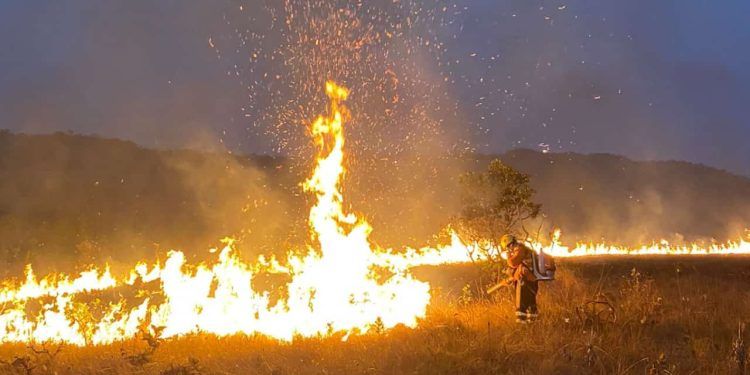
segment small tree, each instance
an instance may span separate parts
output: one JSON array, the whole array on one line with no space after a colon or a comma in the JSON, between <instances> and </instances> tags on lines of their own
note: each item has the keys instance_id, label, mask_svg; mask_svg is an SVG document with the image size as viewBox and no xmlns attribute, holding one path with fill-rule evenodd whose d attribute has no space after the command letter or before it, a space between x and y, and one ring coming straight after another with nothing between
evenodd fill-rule
<instances>
[{"instance_id":1,"label":"small tree","mask_svg":"<svg viewBox=\"0 0 750 375\"><path fill-rule=\"evenodd\" d=\"M522 224L527 220L536 218L540 212L541 205L532 201L535 191L531 188L529 175L522 173L503 163L498 159L491 161L486 172L472 172L462 175L460 179L463 207L457 221L457 229L462 237L481 246L477 249L492 265L500 261L499 254L493 253L492 249L497 247L500 237L505 233L517 234L521 231L525 231Z\"/></svg>"}]
</instances>

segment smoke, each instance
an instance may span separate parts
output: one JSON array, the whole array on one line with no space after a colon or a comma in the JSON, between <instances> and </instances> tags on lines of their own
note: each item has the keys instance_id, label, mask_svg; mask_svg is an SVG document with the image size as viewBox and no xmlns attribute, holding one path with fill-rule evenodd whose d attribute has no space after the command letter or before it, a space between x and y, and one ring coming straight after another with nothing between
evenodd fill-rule
<instances>
[{"instance_id":1,"label":"smoke","mask_svg":"<svg viewBox=\"0 0 750 375\"><path fill-rule=\"evenodd\" d=\"M239 249L248 255L269 254L283 255L289 250L302 247L307 230L305 201L301 199L296 176L290 175L285 158L279 158L229 155L225 152L215 153L186 151L162 152L162 159L167 167L172 168L180 174L180 179L174 183L179 184L190 192L195 215L201 220L200 234L201 242L191 244L190 250L199 252L217 245L219 239L227 236L238 240Z\"/></svg>"},{"instance_id":2,"label":"smoke","mask_svg":"<svg viewBox=\"0 0 750 375\"><path fill-rule=\"evenodd\" d=\"M562 228L564 242L573 243L578 241L616 243L627 245L639 245L664 239L674 243L735 240L741 237L750 219L750 203L746 198L750 192L750 181L746 178L708 167L684 162L668 162L636 161L608 154L544 154L527 150L518 150L501 155L502 160L514 167L531 175L531 183L537 191L537 200L542 204L547 226Z\"/></svg>"},{"instance_id":3,"label":"smoke","mask_svg":"<svg viewBox=\"0 0 750 375\"><path fill-rule=\"evenodd\" d=\"M209 248L219 245L219 239L228 236L241 240L242 249L253 256L269 250L284 251L279 245L294 234L293 227L301 226L305 230L304 202L294 201L294 194L288 194L290 177L285 174L282 161L271 158L246 158L217 153L184 150L162 151L141 148L130 142L58 133L51 135L28 135L3 132L0 136L0 172L4 180L0 187L0 234L4 239L0 249L8 266L8 272L17 272L23 264L32 263L40 272L65 270L88 263L101 264L106 261L116 269L121 263L130 268L135 260L160 258L170 249L183 250L191 256L204 259Z\"/></svg>"}]
</instances>

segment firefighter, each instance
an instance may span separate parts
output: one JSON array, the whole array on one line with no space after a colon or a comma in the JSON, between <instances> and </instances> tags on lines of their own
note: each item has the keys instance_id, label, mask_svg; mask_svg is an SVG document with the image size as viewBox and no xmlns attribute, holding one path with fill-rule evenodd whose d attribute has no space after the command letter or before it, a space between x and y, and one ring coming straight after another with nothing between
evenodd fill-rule
<instances>
[{"instance_id":1,"label":"firefighter","mask_svg":"<svg viewBox=\"0 0 750 375\"><path fill-rule=\"evenodd\" d=\"M538 291L538 281L533 272L533 263L532 250L522 243L518 241L513 235L506 234L501 238L500 243L502 251L506 252L511 281L515 287L516 322L521 323L526 323L536 320L538 316L538 309L536 299Z\"/></svg>"}]
</instances>

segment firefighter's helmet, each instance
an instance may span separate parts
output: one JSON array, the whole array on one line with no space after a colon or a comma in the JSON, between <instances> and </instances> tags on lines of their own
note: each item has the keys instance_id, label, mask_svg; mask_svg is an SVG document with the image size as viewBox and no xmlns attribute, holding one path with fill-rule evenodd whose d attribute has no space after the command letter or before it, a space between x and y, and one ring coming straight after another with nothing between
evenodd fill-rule
<instances>
[{"instance_id":1,"label":"firefighter's helmet","mask_svg":"<svg viewBox=\"0 0 750 375\"><path fill-rule=\"evenodd\" d=\"M516 242L516 237L510 234L506 234L501 237L500 241L500 245L501 249L506 250L508 246Z\"/></svg>"}]
</instances>

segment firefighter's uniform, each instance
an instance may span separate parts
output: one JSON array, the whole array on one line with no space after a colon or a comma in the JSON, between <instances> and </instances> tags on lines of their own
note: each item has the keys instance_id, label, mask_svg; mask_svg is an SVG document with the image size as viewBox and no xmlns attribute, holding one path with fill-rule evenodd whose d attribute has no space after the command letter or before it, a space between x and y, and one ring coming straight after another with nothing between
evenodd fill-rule
<instances>
[{"instance_id":1,"label":"firefighter's uniform","mask_svg":"<svg viewBox=\"0 0 750 375\"><path fill-rule=\"evenodd\" d=\"M524 322L536 319L538 316L538 309L536 299L538 291L538 281L532 269L533 263L532 250L523 244L513 240L504 247L508 252L508 256L507 261L512 273L511 276L515 286L515 297L516 317L519 322Z\"/></svg>"}]
</instances>

